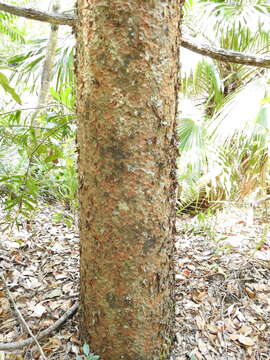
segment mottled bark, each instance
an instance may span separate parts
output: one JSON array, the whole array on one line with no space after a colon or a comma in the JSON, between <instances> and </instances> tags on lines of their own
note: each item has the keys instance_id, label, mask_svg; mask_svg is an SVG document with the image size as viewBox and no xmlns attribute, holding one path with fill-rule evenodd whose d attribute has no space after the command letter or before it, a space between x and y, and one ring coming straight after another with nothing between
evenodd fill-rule
<instances>
[{"instance_id":1,"label":"mottled bark","mask_svg":"<svg viewBox=\"0 0 270 360\"><path fill-rule=\"evenodd\" d=\"M172 256L174 247L173 240L175 217L175 197L176 181L175 172L176 148L175 129L178 89L180 0L78 0L77 47L77 96L80 196L81 278L81 330L86 342L105 360L154 360L166 358L172 346L174 337L174 313Z\"/></svg>"}]
</instances>

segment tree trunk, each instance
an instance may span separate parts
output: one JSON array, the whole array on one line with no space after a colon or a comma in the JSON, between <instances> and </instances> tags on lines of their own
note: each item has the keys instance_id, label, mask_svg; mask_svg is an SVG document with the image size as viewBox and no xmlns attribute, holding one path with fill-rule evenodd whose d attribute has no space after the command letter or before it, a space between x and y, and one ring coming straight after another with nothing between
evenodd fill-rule
<instances>
[{"instance_id":1,"label":"tree trunk","mask_svg":"<svg viewBox=\"0 0 270 360\"><path fill-rule=\"evenodd\" d=\"M167 358L172 346L174 337L173 260L174 241L176 172L176 142L175 129L178 97L180 0L78 0L77 49L77 91L80 197L81 277L81 332L92 351L100 355L103 360L154 360Z\"/></svg>"},{"instance_id":2,"label":"tree trunk","mask_svg":"<svg viewBox=\"0 0 270 360\"><path fill-rule=\"evenodd\" d=\"M49 37L47 45L46 53L43 65L39 94L37 104L37 108L32 117L32 125L37 126L39 125L37 119L38 115L44 113L45 109L40 109L44 106L47 105L50 88L53 67L55 56L57 44L58 36L58 32L59 26L51 23L51 28ZM54 0L53 3L52 9L54 13L58 12L60 8L60 0ZM40 130L35 128L35 133L36 137L40 136Z\"/></svg>"},{"instance_id":3,"label":"tree trunk","mask_svg":"<svg viewBox=\"0 0 270 360\"><path fill-rule=\"evenodd\" d=\"M56 50L58 37L58 33L59 25L52 24L47 46L46 54L43 67L41 79L41 84L37 107L39 108L43 105L46 105L50 89L51 78ZM60 0L54 0L52 8L54 13L59 12L60 6Z\"/></svg>"}]
</instances>

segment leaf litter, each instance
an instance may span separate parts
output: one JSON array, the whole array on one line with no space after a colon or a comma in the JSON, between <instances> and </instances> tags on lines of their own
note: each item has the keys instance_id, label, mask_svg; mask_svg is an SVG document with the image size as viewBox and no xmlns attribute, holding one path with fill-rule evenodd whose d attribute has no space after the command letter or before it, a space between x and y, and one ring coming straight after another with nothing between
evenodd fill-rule
<instances>
[{"instance_id":1,"label":"leaf litter","mask_svg":"<svg viewBox=\"0 0 270 360\"><path fill-rule=\"evenodd\" d=\"M229 208L198 222L196 218L187 215L178 219L177 226L178 232L176 244L177 254L175 259L176 269L176 321L178 346L172 359L179 360L189 359L196 360L226 360L246 360L270 359L270 258L269 254L270 234L268 230L269 216L261 211L251 222L246 221L246 215L244 210L240 208Z\"/></svg>"},{"instance_id":2,"label":"leaf litter","mask_svg":"<svg viewBox=\"0 0 270 360\"><path fill-rule=\"evenodd\" d=\"M53 221L52 215L55 211L55 207L43 206L41 211L32 221L25 224L19 229L14 228L10 231L1 232L0 253L0 270L3 274L13 298L17 306L33 333L37 334L51 326L78 300L79 266L79 247L78 232L75 226L69 228L63 224L58 224ZM44 352L48 359L75 359L80 352L81 344L79 338L78 322L77 315L66 321L65 325L40 341ZM6 294L5 287L0 278L0 343L7 343L20 341L29 338L29 335L20 322ZM21 356L21 359L42 359L38 350L35 346L28 346L21 350L13 351L11 355ZM0 359L10 359L11 354L0 350Z\"/></svg>"},{"instance_id":3,"label":"leaf litter","mask_svg":"<svg viewBox=\"0 0 270 360\"><path fill-rule=\"evenodd\" d=\"M176 271L176 325L177 345L171 359L176 360L226 360L246 360L270 359L270 258L269 254L270 236L268 230L269 216L255 218L253 222L247 221L241 209L230 209L228 213L224 212L210 219L211 227L205 222L195 224L193 216L182 216L178 218L177 229L175 265ZM56 207L44 206L38 215L32 221L25 224L18 230L13 228L12 233L2 231L0 246L0 269L4 276L16 305L34 334L38 334L54 324L78 300L79 274L79 246L78 233L75 226L69 228L65 225L54 223L52 217ZM65 325L39 341L47 359L76 360L76 355L81 354L82 344L79 339L78 314L66 320ZM30 337L19 320L6 293L4 284L0 281L0 343L18 342ZM0 359L43 359L35 344L19 350L8 352L0 351ZM213 233L213 222L215 229Z\"/></svg>"}]
</instances>

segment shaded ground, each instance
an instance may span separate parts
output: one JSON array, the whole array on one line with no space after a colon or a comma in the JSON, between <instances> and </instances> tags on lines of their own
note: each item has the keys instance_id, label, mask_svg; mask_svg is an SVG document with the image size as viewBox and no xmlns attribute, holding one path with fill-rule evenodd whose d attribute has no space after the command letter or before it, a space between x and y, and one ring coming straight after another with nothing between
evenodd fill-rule
<instances>
[{"instance_id":1,"label":"shaded ground","mask_svg":"<svg viewBox=\"0 0 270 360\"><path fill-rule=\"evenodd\" d=\"M246 359L270 359L270 245L269 217L262 214L256 218L248 211L230 208L216 216L183 219L178 222L177 255L176 266L177 306L176 310L177 324L177 337L179 345L177 360L190 359L194 360L201 359L239 360Z\"/></svg>"},{"instance_id":2,"label":"shaded ground","mask_svg":"<svg viewBox=\"0 0 270 360\"><path fill-rule=\"evenodd\" d=\"M49 208L44 207L41 213L36 216L33 222L26 225L20 230L13 229L12 234L2 233L0 244L0 268L3 272L10 291L18 307L34 334L36 334L54 324L75 302L78 298L79 272L79 243L76 229L53 223L52 214L56 211L55 207ZM80 347L77 315L66 321L64 326L40 342L45 354L48 359L75 359ZM6 293L5 288L0 278L0 343L19 341L29 337L29 335L19 320ZM18 350L13 352L22 355L15 360L26 359L41 359L37 346L27 347L25 352ZM7 359L1 356L0 349L0 360Z\"/></svg>"},{"instance_id":3,"label":"shaded ground","mask_svg":"<svg viewBox=\"0 0 270 360\"><path fill-rule=\"evenodd\" d=\"M176 360L226 359L230 360L255 359L270 359L270 240L269 215L261 211L258 218L249 211L230 208L215 216L206 216L202 214L194 218L187 216L178 219L177 253L176 260L176 311L178 348L172 358ZM79 253L78 238L76 229L53 223L51 216L55 208L44 208L33 222L16 231L2 233L0 244L0 268L6 281L12 297L32 331L36 334L52 325L74 304L78 297ZM77 314L59 329L40 342L47 359L75 359L80 352L80 346ZM0 281L0 343L19 341L29 337L12 306L11 301L7 294L4 283ZM0 351L0 359L41 359L40 354L35 345L21 350L14 350L18 357L8 357L7 352Z\"/></svg>"}]
</instances>

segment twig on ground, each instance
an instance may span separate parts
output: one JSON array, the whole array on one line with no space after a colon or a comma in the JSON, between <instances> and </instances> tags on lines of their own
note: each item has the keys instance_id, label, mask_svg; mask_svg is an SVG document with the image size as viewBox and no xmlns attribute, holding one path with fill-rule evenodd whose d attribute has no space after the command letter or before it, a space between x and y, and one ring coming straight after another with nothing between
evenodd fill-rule
<instances>
[{"instance_id":1,"label":"twig on ground","mask_svg":"<svg viewBox=\"0 0 270 360\"><path fill-rule=\"evenodd\" d=\"M2 273L0 276L5 286L6 292L18 316L20 321L26 329L34 342L35 342L41 355L44 360L47 360L42 348L39 343L37 339L29 327L22 314L18 308L12 296L11 292L10 292L6 281Z\"/></svg>"},{"instance_id":2,"label":"twig on ground","mask_svg":"<svg viewBox=\"0 0 270 360\"><path fill-rule=\"evenodd\" d=\"M42 331L36 336L36 340L39 340L44 337L47 336L54 331L64 324L64 322L76 312L79 306L79 302L76 302L68 311L51 326L48 328ZM0 350L8 350L10 351L23 348L25 346L33 344L36 341L32 338L28 338L28 339L17 342L7 343L0 343Z\"/></svg>"}]
</instances>

